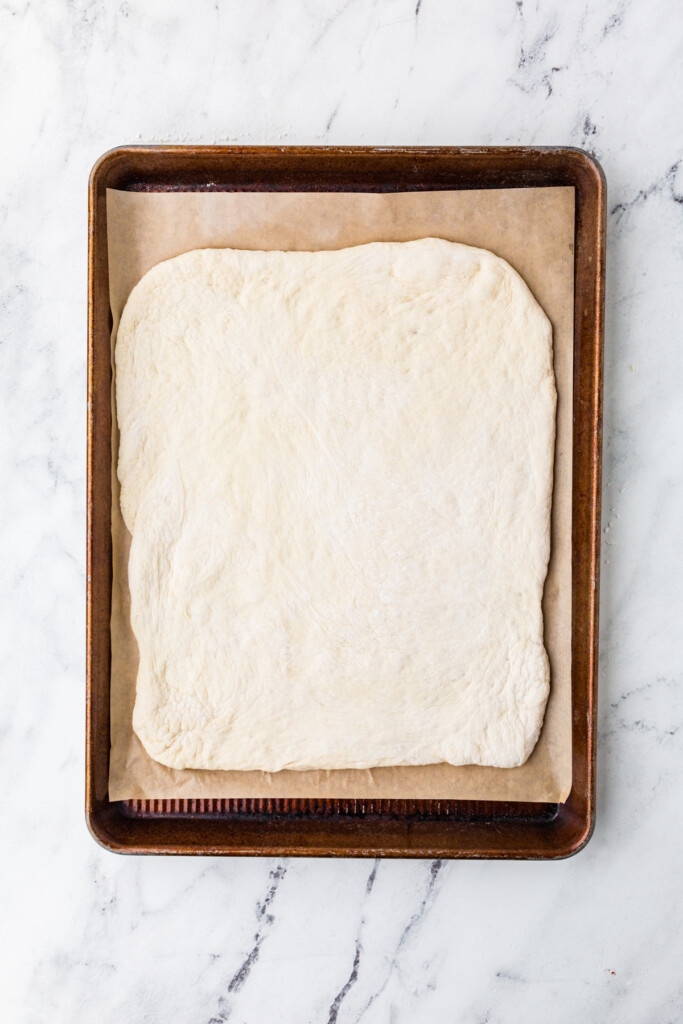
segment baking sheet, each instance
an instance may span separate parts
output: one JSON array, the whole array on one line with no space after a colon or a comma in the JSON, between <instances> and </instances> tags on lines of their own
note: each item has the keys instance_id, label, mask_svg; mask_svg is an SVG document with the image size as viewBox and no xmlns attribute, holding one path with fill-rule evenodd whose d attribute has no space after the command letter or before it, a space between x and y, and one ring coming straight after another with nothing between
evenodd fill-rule
<instances>
[{"instance_id":1,"label":"baking sheet","mask_svg":"<svg viewBox=\"0 0 683 1024\"><path fill-rule=\"evenodd\" d=\"M110 800L133 799L244 797L298 797L456 799L562 802L571 789L571 511L574 236L574 188L532 188L496 190L393 193L165 193L107 192L107 226L113 350L118 322L128 294L145 272L160 261L198 247L319 250L334 249L375 240L398 241L434 236L491 249L519 271L553 323L554 361L558 400L550 564L544 594L545 642L551 664L551 691L540 741L526 764L516 769L439 765L336 771L230 772L170 769L150 759L131 728L138 654L130 624L127 568L130 537L120 515L115 468L118 450L118 433L114 414L112 440L112 525L113 571L112 614Z\"/></svg>"}]
</instances>

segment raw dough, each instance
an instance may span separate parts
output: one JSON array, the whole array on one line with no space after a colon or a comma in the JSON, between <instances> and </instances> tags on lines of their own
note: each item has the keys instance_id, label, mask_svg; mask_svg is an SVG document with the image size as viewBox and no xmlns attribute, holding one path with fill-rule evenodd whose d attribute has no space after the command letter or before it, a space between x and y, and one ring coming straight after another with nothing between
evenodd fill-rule
<instances>
[{"instance_id":1,"label":"raw dough","mask_svg":"<svg viewBox=\"0 0 683 1024\"><path fill-rule=\"evenodd\" d=\"M201 250L158 264L134 288L122 316L115 350L121 508L132 538L129 569L133 628L141 652L133 727L150 756L169 767L217 769L347 768L449 762L513 767L525 762L539 735L550 684L540 602L548 563L556 397L549 321L516 271L490 252L432 238L406 243L380 243L317 253Z\"/></svg>"}]
</instances>

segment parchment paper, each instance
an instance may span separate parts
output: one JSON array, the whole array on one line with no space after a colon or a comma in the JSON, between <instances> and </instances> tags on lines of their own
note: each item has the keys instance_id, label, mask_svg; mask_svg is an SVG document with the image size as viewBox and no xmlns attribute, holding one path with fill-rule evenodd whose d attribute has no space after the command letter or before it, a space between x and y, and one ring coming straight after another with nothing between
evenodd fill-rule
<instances>
[{"instance_id":1,"label":"parchment paper","mask_svg":"<svg viewBox=\"0 0 683 1024\"><path fill-rule=\"evenodd\" d=\"M551 665L551 690L541 737L526 765L513 769L445 765L332 771L232 772L168 769L149 758L131 727L139 651L130 625L127 568L130 537L120 515L116 471L118 432L113 414L112 518L113 552L110 799L253 797L435 798L562 802L571 789L571 466L572 432L574 190L570 188L521 189L384 194L352 193L145 193L107 191L110 296L113 319L112 349L121 312L132 287L154 264L192 249L206 247L300 250L334 249L376 240L401 242L431 235L486 248L506 259L523 277L553 323L555 373L558 390L557 432L552 517L552 554L544 595L545 642Z\"/></svg>"}]
</instances>

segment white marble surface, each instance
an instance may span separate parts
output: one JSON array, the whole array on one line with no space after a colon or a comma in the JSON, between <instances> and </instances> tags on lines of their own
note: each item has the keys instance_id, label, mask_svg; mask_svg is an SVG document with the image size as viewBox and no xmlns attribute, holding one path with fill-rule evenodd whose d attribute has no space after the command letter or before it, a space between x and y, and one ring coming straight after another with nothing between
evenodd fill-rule
<instances>
[{"instance_id":1,"label":"white marble surface","mask_svg":"<svg viewBox=\"0 0 683 1024\"><path fill-rule=\"evenodd\" d=\"M648 1024L683 1021L680 852L683 791L683 603L681 592L683 313L682 15L677 0L563 0L242 2L167 0L1 0L0 9L0 448L2 487L0 501L0 750L2 777L0 1016L9 1022L85 1024L323 1022L378 1024L526 1024L530 1022ZM609 213L598 823L593 841L577 858L553 864L147 859L115 857L96 847L83 821L86 182L98 154L117 144L142 140L310 143L574 144L596 152L609 178Z\"/></svg>"}]
</instances>

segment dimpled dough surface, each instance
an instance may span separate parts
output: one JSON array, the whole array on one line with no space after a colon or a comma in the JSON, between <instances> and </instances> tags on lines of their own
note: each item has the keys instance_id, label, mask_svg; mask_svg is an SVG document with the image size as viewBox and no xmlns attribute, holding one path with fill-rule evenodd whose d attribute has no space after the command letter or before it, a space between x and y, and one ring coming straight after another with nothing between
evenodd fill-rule
<instances>
[{"instance_id":1,"label":"dimpled dough surface","mask_svg":"<svg viewBox=\"0 0 683 1024\"><path fill-rule=\"evenodd\" d=\"M556 396L549 321L516 271L490 252L435 239L315 252L192 251L154 267L133 290L122 316L115 351L121 509L132 538L129 567L132 624L140 654L133 725L150 757L170 767L217 769L347 768L451 762L510 767L524 763L538 739L549 689L541 602L548 561Z\"/></svg>"}]
</instances>

